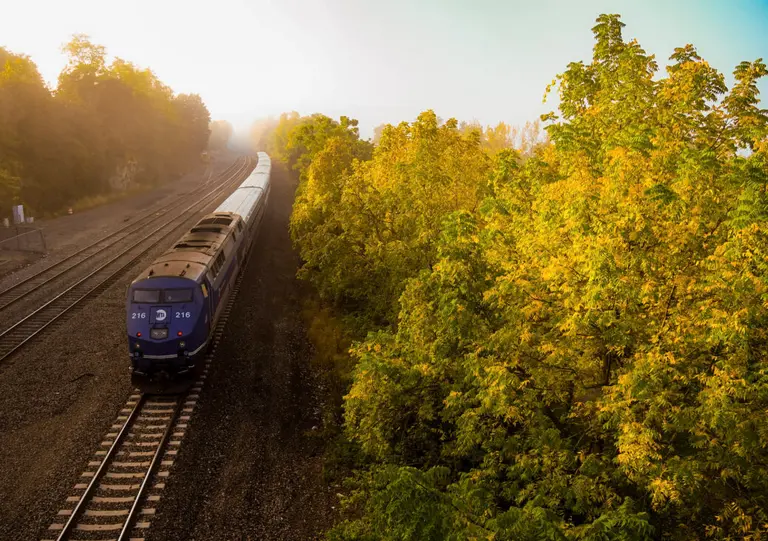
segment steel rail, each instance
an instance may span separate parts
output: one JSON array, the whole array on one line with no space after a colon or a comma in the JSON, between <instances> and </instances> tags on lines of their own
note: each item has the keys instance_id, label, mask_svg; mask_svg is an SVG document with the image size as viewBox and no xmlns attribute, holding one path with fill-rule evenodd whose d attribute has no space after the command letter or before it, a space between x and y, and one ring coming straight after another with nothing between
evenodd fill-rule
<instances>
[{"instance_id":1,"label":"steel rail","mask_svg":"<svg viewBox=\"0 0 768 541\"><path fill-rule=\"evenodd\" d=\"M182 396L178 398L174 411L155 452L137 493L122 529L116 541L129 541L129 535L136 519L140 511L140 504L156 469L159 464L183 407L184 397Z\"/></svg>"},{"instance_id":2,"label":"steel rail","mask_svg":"<svg viewBox=\"0 0 768 541\"><path fill-rule=\"evenodd\" d=\"M139 399L121 429L92 478L68 519L58 537L56 541L63 541L69 537L79 521L80 515L85 509L85 507L92 498L93 494L101 480L102 475L112 461L123 442L126 434L133 423L140 413L146 401L146 395L141 395Z\"/></svg>"}]
</instances>

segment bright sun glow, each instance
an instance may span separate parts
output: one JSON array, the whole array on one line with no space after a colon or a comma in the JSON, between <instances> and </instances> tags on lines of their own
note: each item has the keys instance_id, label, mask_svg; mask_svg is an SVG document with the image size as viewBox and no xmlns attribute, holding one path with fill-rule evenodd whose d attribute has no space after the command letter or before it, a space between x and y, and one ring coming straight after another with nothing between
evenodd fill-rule
<instances>
[{"instance_id":1,"label":"bright sun glow","mask_svg":"<svg viewBox=\"0 0 768 541\"><path fill-rule=\"evenodd\" d=\"M761 2L710 3L706 9L690 9L692 2L650 2L638 3L592 0L587 3L553 2L461 1L387 2L340 0L223 0L218 2L137 0L132 2L26 0L3 6L0 22L0 45L31 56L47 81L53 85L66 60L59 49L76 32L88 34L94 42L105 45L109 54L150 68L177 92L199 92L215 119L227 119L237 127L245 127L253 118L292 110L359 117L363 134L369 135L376 124L412 119L423 109L434 108L439 115L489 123L504 121L519 125L552 108L541 103L545 86L572 61L589 58L593 42L589 29L600 12L619 12L627 25L625 36L638 38L641 44L663 64L675 47L694 42L704 58L728 76L739 61L768 55L768 4Z\"/></svg>"}]
</instances>

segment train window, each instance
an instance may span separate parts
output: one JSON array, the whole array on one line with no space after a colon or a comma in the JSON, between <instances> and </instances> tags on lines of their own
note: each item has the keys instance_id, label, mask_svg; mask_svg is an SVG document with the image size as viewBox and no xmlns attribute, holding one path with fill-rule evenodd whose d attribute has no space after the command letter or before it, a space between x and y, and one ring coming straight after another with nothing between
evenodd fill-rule
<instances>
[{"instance_id":1,"label":"train window","mask_svg":"<svg viewBox=\"0 0 768 541\"><path fill-rule=\"evenodd\" d=\"M211 268L213 276L216 277L224 265L225 257L224 259L224 254L220 252L218 256L212 264Z\"/></svg>"},{"instance_id":2,"label":"train window","mask_svg":"<svg viewBox=\"0 0 768 541\"><path fill-rule=\"evenodd\" d=\"M170 289L168 290L164 290L163 294L164 302L173 303L188 302L192 302L193 293L191 289Z\"/></svg>"},{"instance_id":3,"label":"train window","mask_svg":"<svg viewBox=\"0 0 768 541\"><path fill-rule=\"evenodd\" d=\"M142 303L156 303L160 302L160 290L152 290L136 289L133 293L133 302Z\"/></svg>"},{"instance_id":4,"label":"train window","mask_svg":"<svg viewBox=\"0 0 768 541\"><path fill-rule=\"evenodd\" d=\"M206 232L215 233L219 233L223 232L221 227L207 226L196 226L198 227L193 227L191 230L192 233Z\"/></svg>"}]
</instances>

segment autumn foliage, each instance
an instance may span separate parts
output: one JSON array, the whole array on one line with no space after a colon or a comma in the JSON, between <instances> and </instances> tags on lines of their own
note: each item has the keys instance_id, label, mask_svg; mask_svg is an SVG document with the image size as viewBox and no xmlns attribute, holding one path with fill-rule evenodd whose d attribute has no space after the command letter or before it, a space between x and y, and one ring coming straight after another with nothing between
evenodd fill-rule
<instances>
[{"instance_id":1,"label":"autumn foliage","mask_svg":"<svg viewBox=\"0 0 768 541\"><path fill-rule=\"evenodd\" d=\"M29 57L0 49L0 216L10 215L11 204L24 203L29 209L27 213L41 214L54 212L80 198L123 189L128 185L161 183L177 177L199 163L201 153L208 144L210 115L198 95L175 94L148 69L141 69L119 58L107 65L105 48L92 43L84 36L78 34L63 48L69 58L68 66L60 74L56 90L52 93L45 85L35 65Z\"/></svg>"},{"instance_id":2,"label":"autumn foliage","mask_svg":"<svg viewBox=\"0 0 768 541\"><path fill-rule=\"evenodd\" d=\"M284 116L273 142L302 175L290 227L303 261L302 271L355 340L351 353L354 367L343 406L346 436L359 447L363 461L347 484L346 520L328 534L331 540L474 539L513 540L763 539L768 533L768 113L759 108L756 81L768 72L762 60L737 65L733 88L689 45L676 49L662 78L656 62L636 41L625 41L618 15L598 17L592 61L571 63L552 86L560 96L559 112L544 116L550 141L520 149L492 147L482 130L461 130L454 119L442 123L428 110L413 122L384 127L374 149L358 138L354 120Z\"/></svg>"}]
</instances>

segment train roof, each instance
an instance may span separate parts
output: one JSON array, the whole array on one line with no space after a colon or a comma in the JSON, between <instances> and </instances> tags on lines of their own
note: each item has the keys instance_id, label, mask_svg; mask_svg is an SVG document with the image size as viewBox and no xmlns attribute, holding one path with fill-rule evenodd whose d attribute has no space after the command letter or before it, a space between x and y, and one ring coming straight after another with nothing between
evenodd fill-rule
<instances>
[{"instance_id":1,"label":"train roof","mask_svg":"<svg viewBox=\"0 0 768 541\"><path fill-rule=\"evenodd\" d=\"M133 281L159 277L183 277L200 282L212 260L237 224L240 218L247 221L256 207L258 202L268 187L271 169L271 160L265 152L258 152L258 164L247 178L214 212L203 217L167 251L159 257Z\"/></svg>"},{"instance_id":2,"label":"train roof","mask_svg":"<svg viewBox=\"0 0 768 541\"><path fill-rule=\"evenodd\" d=\"M156 261L144 272L133 281L135 282L147 279L166 278L172 277L175 278L186 278L197 283L201 282L204 275L207 269L207 264L202 264L186 259L182 260L174 260Z\"/></svg>"},{"instance_id":3,"label":"train roof","mask_svg":"<svg viewBox=\"0 0 768 541\"><path fill-rule=\"evenodd\" d=\"M223 213L231 213L240 215L244 221L248 222L252 213L255 209L259 200L267 189L270 181L271 161L268 155L263 152L258 152L259 159L257 165L251 173L246 179L216 210L216 212Z\"/></svg>"},{"instance_id":4,"label":"train roof","mask_svg":"<svg viewBox=\"0 0 768 541\"><path fill-rule=\"evenodd\" d=\"M261 188L241 188L236 190L217 208L217 212L230 212L238 215L242 217L244 221L248 222L253 211L264 192Z\"/></svg>"},{"instance_id":5,"label":"train roof","mask_svg":"<svg viewBox=\"0 0 768 541\"><path fill-rule=\"evenodd\" d=\"M238 221L238 217L225 213L215 212L205 216L183 236L168 250L160 256L133 281L158 277L183 277L199 282L206 271L207 267Z\"/></svg>"},{"instance_id":6,"label":"train roof","mask_svg":"<svg viewBox=\"0 0 768 541\"><path fill-rule=\"evenodd\" d=\"M259 171L255 169L248 178L242 183L238 189L251 188L259 188L265 190L269 182L270 175L270 171Z\"/></svg>"}]
</instances>

